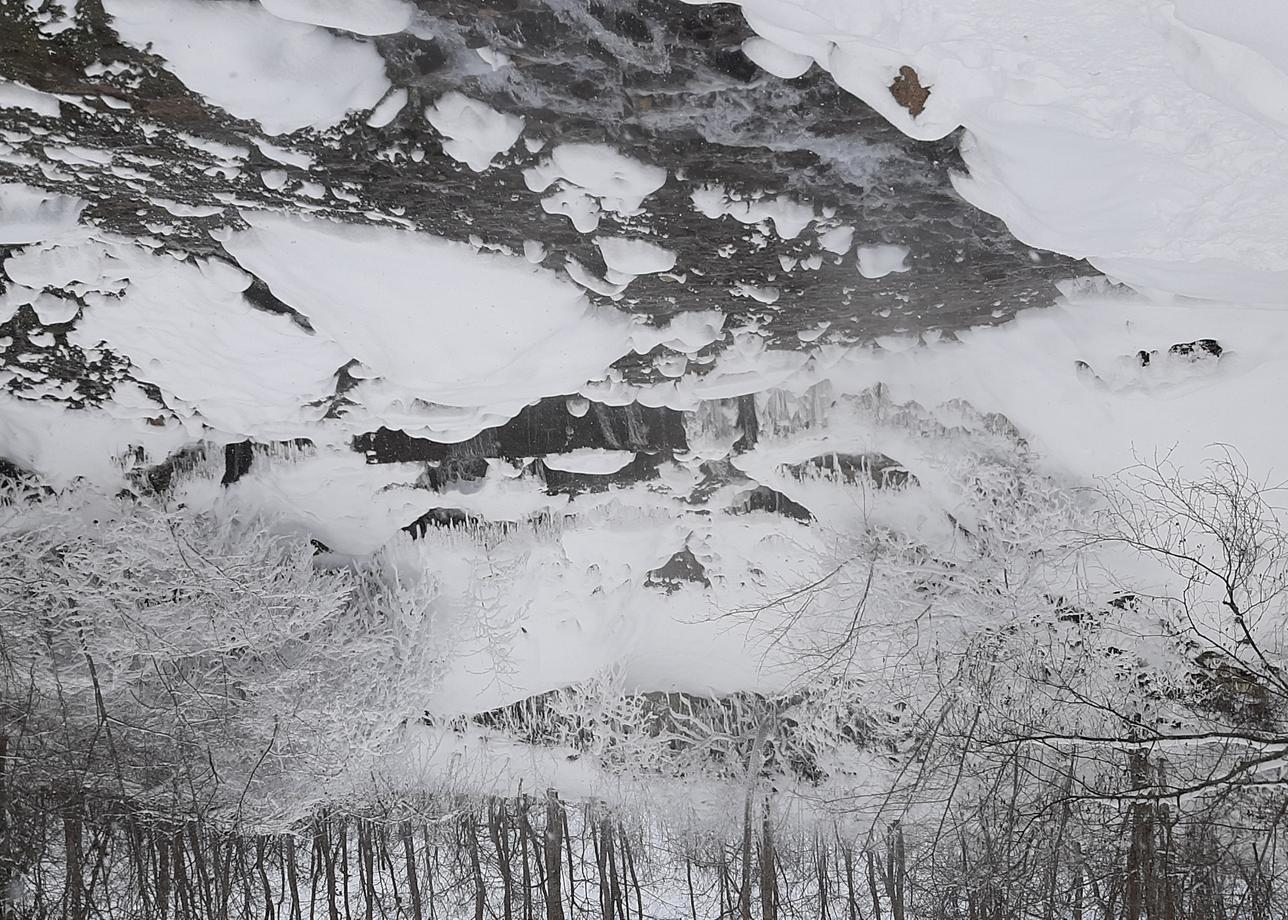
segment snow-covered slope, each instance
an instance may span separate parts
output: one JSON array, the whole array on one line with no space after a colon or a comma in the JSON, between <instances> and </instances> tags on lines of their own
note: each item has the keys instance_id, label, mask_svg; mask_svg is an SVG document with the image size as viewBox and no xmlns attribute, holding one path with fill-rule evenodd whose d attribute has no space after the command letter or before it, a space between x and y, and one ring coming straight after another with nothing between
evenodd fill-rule
<instances>
[{"instance_id":1,"label":"snow-covered slope","mask_svg":"<svg viewBox=\"0 0 1288 920\"><path fill-rule=\"evenodd\" d=\"M911 137L933 140L964 126L961 150L969 173L954 181L959 192L974 204L1003 218L1017 237L1033 245L1080 257L1139 288L1216 300L1276 304L1288 302L1288 58L1282 9L1254 0L1223 6L1165 0L1061 0L1036 4L1006 0L870 0L738 0L758 35L787 53L806 55ZM911 68L919 91L900 99L901 68Z\"/></svg>"},{"instance_id":2,"label":"snow-covered slope","mask_svg":"<svg viewBox=\"0 0 1288 920\"><path fill-rule=\"evenodd\" d=\"M1252 0L1229 3L1220 18L1196 1L744 0L749 33L728 10L640 6L640 14L551 1L512 21L460 3L104 0L102 14L23 13L14 26L50 59L50 76L24 57L0 90L0 250L0 461L109 500L140 495L187 513L255 520L312 542L320 567L376 557L402 578L426 584L460 631L441 663L409 759L445 783L456 762L506 753L496 788L556 781L561 769L597 795L612 776L541 751L485 720L528 699L593 692L624 706L643 694L682 693L709 700L815 692L819 649L802 644L799 622L842 630L861 583L810 591L874 548L959 570L996 525L983 483L1014 477L1025 495L1050 489L1056 511L1012 524L1047 538L1089 484L1141 458L1196 469L1216 441L1235 446L1257 476L1283 475L1288 374L1288 125L1278 11ZM953 604L954 574L930 585L892 567L875 589L882 613L846 666L873 683L890 679L899 653L933 658L976 626ZM949 601L923 619L919 597L936 590ZM1038 577L1016 589L1050 602ZM1053 252L1086 259L1128 287ZM954 189L1015 234L952 197Z\"/></svg>"}]
</instances>

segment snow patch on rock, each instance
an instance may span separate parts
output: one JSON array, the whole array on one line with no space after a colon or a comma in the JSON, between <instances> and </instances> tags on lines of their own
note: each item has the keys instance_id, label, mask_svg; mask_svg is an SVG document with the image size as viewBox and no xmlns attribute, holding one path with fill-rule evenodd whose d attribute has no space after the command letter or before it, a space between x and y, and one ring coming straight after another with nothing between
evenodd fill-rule
<instances>
[{"instance_id":1,"label":"snow patch on rock","mask_svg":"<svg viewBox=\"0 0 1288 920\"><path fill-rule=\"evenodd\" d=\"M260 0L261 4L274 15L287 20L366 35L383 35L402 31L410 24L416 8L404 0Z\"/></svg>"},{"instance_id":2,"label":"snow patch on rock","mask_svg":"<svg viewBox=\"0 0 1288 920\"><path fill-rule=\"evenodd\" d=\"M445 153L477 172L482 172L491 167L496 156L509 150L519 138L524 126L524 118L498 112L486 104L453 91L443 95L425 111L426 118L436 130L447 138L442 145Z\"/></svg>"},{"instance_id":3,"label":"snow patch on rock","mask_svg":"<svg viewBox=\"0 0 1288 920\"><path fill-rule=\"evenodd\" d=\"M900 273L910 271L905 261L909 253L908 247L887 244L860 246L857 251L857 264L859 273L865 278L872 279L880 278L892 273Z\"/></svg>"},{"instance_id":4,"label":"snow patch on rock","mask_svg":"<svg viewBox=\"0 0 1288 920\"><path fill-rule=\"evenodd\" d=\"M195 0L104 0L104 8L111 17L113 27L126 43L164 58L172 72L189 88L236 117L259 122L266 134L277 135L308 127L324 129L337 125L350 111L371 108L389 88L382 58L372 45L335 35L315 26L280 18L258 4L239 2L206 3Z\"/></svg>"},{"instance_id":5,"label":"snow patch on rock","mask_svg":"<svg viewBox=\"0 0 1288 920\"><path fill-rule=\"evenodd\" d=\"M31 243L57 236L76 227L86 202L80 198L51 192L21 183L0 183L0 245Z\"/></svg>"}]
</instances>

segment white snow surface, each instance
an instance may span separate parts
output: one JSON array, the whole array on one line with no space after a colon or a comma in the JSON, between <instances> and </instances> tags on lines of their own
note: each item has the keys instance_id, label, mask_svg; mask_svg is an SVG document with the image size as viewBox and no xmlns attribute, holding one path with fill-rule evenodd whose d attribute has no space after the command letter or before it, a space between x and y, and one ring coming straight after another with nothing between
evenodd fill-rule
<instances>
[{"instance_id":1,"label":"white snow surface","mask_svg":"<svg viewBox=\"0 0 1288 920\"><path fill-rule=\"evenodd\" d=\"M56 96L35 89L20 82L0 79L0 108L25 108L39 115L57 119L60 115L60 102Z\"/></svg>"},{"instance_id":2,"label":"white snow surface","mask_svg":"<svg viewBox=\"0 0 1288 920\"><path fill-rule=\"evenodd\" d=\"M416 9L405 0L260 0L261 5L274 15L287 20L366 35L382 35L403 31L411 22Z\"/></svg>"},{"instance_id":3,"label":"white snow surface","mask_svg":"<svg viewBox=\"0 0 1288 920\"><path fill-rule=\"evenodd\" d=\"M758 224L765 221L771 222L778 236L784 240L796 238L816 217L813 207L786 195L780 195L772 197L746 198L730 193L722 186L715 184L706 184L695 190L690 196L695 208L707 218L717 219L727 214L744 224Z\"/></svg>"},{"instance_id":4,"label":"white snow surface","mask_svg":"<svg viewBox=\"0 0 1288 920\"><path fill-rule=\"evenodd\" d=\"M378 128L384 127L394 120L404 107L408 99L409 91L405 88L398 88L393 90L378 103L369 116L365 123L370 127Z\"/></svg>"},{"instance_id":5,"label":"white snow surface","mask_svg":"<svg viewBox=\"0 0 1288 920\"><path fill-rule=\"evenodd\" d=\"M104 0L104 6L123 41L140 49L150 46L152 52L164 58L170 70L190 89L239 118L257 121L267 134L278 135L308 127L324 129L337 125L350 111L366 109L376 104L389 88L382 59L371 44L337 36L315 26L280 18L257 3L230 0L214 4L192 0Z\"/></svg>"},{"instance_id":6,"label":"white snow surface","mask_svg":"<svg viewBox=\"0 0 1288 920\"><path fill-rule=\"evenodd\" d=\"M137 379L157 385L169 407L182 417L197 417L211 427L231 435L286 438L296 436L308 423L317 422L323 411L310 406L333 392L335 374L350 356L334 343L309 334L285 316L268 313L247 303L237 285L246 286L234 268L217 278L195 265L152 254L138 246L88 241L82 245L99 249L129 281L119 298L89 292L86 313L70 338L85 349L103 344L131 359Z\"/></svg>"},{"instance_id":7,"label":"white snow surface","mask_svg":"<svg viewBox=\"0 0 1288 920\"><path fill-rule=\"evenodd\" d=\"M755 36L744 41L741 47L742 52L760 68L780 78L791 79L803 75L814 63L813 58L808 55L793 52L759 36Z\"/></svg>"},{"instance_id":8,"label":"white snow surface","mask_svg":"<svg viewBox=\"0 0 1288 920\"><path fill-rule=\"evenodd\" d=\"M453 90L443 95L425 111L426 118L436 130L447 138L442 145L445 153L477 172L482 172L491 167L496 156L507 151L515 144L523 130L524 121L522 117L500 113L484 103L470 98Z\"/></svg>"},{"instance_id":9,"label":"white snow surface","mask_svg":"<svg viewBox=\"0 0 1288 920\"><path fill-rule=\"evenodd\" d=\"M912 137L934 140L964 125L962 153L970 173L954 183L967 200L1003 219L1016 236L1031 245L1089 259L1097 268L1144 290L1235 302L1288 304L1288 57L1284 7L1264 0L1243 0L1217 7L1199 0L1054 0L1037 4L1023 0L872 0L738 0L750 25L761 37L789 51L812 57L838 81ZM911 66L931 94L916 117L896 102L889 89L901 66Z\"/></svg>"},{"instance_id":10,"label":"white snow surface","mask_svg":"<svg viewBox=\"0 0 1288 920\"><path fill-rule=\"evenodd\" d=\"M541 458L545 465L551 469L573 473L600 475L609 475L625 468L635 459L635 453L631 451L612 450L599 448L584 448L561 453L545 455Z\"/></svg>"},{"instance_id":11,"label":"white snow surface","mask_svg":"<svg viewBox=\"0 0 1288 920\"><path fill-rule=\"evenodd\" d=\"M458 407L507 406L515 412L532 399L576 391L586 380L600 377L610 363L628 351L629 317L593 307L576 288L520 257L478 252L467 245L407 231L350 225L260 212L243 212L251 229L233 233L223 245L243 267L264 280L279 298L303 314L318 333L340 343L376 375L418 400Z\"/></svg>"},{"instance_id":12,"label":"white snow surface","mask_svg":"<svg viewBox=\"0 0 1288 920\"><path fill-rule=\"evenodd\" d=\"M598 207L623 216L630 216L640 213L643 200L666 183L667 171L663 168L643 163L602 144L572 143L557 145L541 163L524 171L525 182L530 190L541 193L558 182L566 189L582 196L595 199Z\"/></svg>"},{"instance_id":13,"label":"white snow surface","mask_svg":"<svg viewBox=\"0 0 1288 920\"><path fill-rule=\"evenodd\" d=\"M670 271L675 266L676 256L674 252L648 240L633 238L596 236L594 240L608 269L623 276L633 276Z\"/></svg>"},{"instance_id":14,"label":"white snow surface","mask_svg":"<svg viewBox=\"0 0 1288 920\"><path fill-rule=\"evenodd\" d=\"M76 227L86 202L77 197L51 192L21 183L2 183L0 187L0 245L35 242L59 235Z\"/></svg>"},{"instance_id":15,"label":"white snow surface","mask_svg":"<svg viewBox=\"0 0 1288 920\"><path fill-rule=\"evenodd\" d=\"M906 247L889 244L881 244L869 246L861 246L856 250L858 271L864 278L877 279L892 273L901 273L910 270L905 263L909 251Z\"/></svg>"}]
</instances>

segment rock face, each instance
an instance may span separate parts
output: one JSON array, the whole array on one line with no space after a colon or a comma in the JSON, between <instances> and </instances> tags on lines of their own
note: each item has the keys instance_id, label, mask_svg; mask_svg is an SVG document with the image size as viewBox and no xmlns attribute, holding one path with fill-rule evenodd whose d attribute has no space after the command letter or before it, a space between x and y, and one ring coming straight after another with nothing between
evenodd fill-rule
<instances>
[{"instance_id":1,"label":"rock face","mask_svg":"<svg viewBox=\"0 0 1288 920\"><path fill-rule=\"evenodd\" d=\"M303 211L352 224L392 224L492 251L525 256L585 287L585 297L656 327L695 310L723 314L726 340L750 328L764 348L798 348L823 336L837 344L866 343L887 335L940 336L969 326L1005 322L1017 309L1050 301L1056 280L1089 273L1085 264L1030 248L954 194L948 175L963 168L953 138L931 144L908 139L814 66L788 80L763 70L741 49L751 34L736 7L649 0L627 5L589 0L502 0L496 3L421 0L406 29L373 37L329 30L317 34L379 54L390 89L375 109L355 108L334 127L271 134L271 125L236 117L192 89L163 42L150 47L121 26L133 0L81 0L70 19L54 4L0 2L0 77L35 91L36 104L0 106L0 176L84 201L80 223L182 258L229 264L220 240L251 210ZM572 394L538 400L504 423L460 443L440 444L374 425L352 443L370 462L425 461L428 485L482 477L491 458L532 458L577 449L636 450L637 460L609 476L545 469L551 491L578 492L654 476L657 463L687 449L681 414L668 409L604 404ZM85 297L72 285L57 292L59 310L19 304L0 328L3 389L26 398L58 398L71 407L95 406L122 384L164 406L159 390L110 347L87 348L72 335ZM560 151L591 151L579 168L603 170L620 159L649 179L646 192L587 216ZM657 344L622 356L610 371L618 382L665 383L679 372L702 375L721 342L679 355ZM242 293L248 303L311 332L310 319L252 273ZM759 428L754 394L739 402L737 452L754 448ZM908 68L891 91L912 111L932 91ZM787 498L755 492L746 501L806 519L810 513ZM337 371L331 413L360 382L349 365ZM249 446L229 447L230 482L248 469ZM646 242L635 249L612 238Z\"/></svg>"},{"instance_id":2,"label":"rock face","mask_svg":"<svg viewBox=\"0 0 1288 920\"><path fill-rule=\"evenodd\" d=\"M128 151L160 162L149 178L125 177L102 164L51 159L47 137L12 144L15 151L36 162L12 163L12 173L89 198L85 218L130 235L148 235L147 224L169 223L168 243L214 254L210 218L180 218L149 199L165 195L192 205L218 204L217 192L272 208L299 202L359 221L367 211L393 212L432 234L522 251L524 239L542 242L550 265L569 255L603 275L600 251L564 217L545 213L521 174L559 143L597 142L668 171L669 178L636 219L605 213L598 231L647 231L674 253L685 284L647 274L630 284L624 307L653 316L712 307L768 317L770 329L785 336L825 320L852 336L865 337L903 329L950 328L997 318L992 313L1050 297L1050 280L1086 271L1068 260L1031 251L952 193L946 174L959 166L954 142L925 143L909 140L816 69L787 81L760 70L739 48L750 34L736 8L648 0L629 6L518 0L480 7L468 2L423 3L415 31L373 38L394 87L407 93L407 102L389 124L375 129L356 116L330 132L299 131L275 142L309 156L307 168L278 162L246 138L263 135L256 124L234 119L186 88L157 58L120 43L98 0L84 0L71 28L48 36L18 3L5 4L0 48L3 76L49 92L81 95L83 105L64 103L57 123L12 107L0 113L4 128L21 133L28 124L56 125L70 146ZM816 224L789 240L728 218L708 219L692 203L693 190L715 184L740 195L787 196L830 216L821 223L854 227L853 246L890 242L909 248L909 271L867 282L856 274L853 258L819 249ZM519 144L480 174L442 152L444 139L425 118L425 108L453 91L525 120L524 140L548 145L536 153ZM214 169L215 156L178 137L180 133L249 150L240 171ZM728 294L740 283L778 288L773 305ZM782 262L821 256L817 269L784 271ZM505 54L509 62L494 71L478 52ZM281 187L268 188L263 173L284 173Z\"/></svg>"}]
</instances>

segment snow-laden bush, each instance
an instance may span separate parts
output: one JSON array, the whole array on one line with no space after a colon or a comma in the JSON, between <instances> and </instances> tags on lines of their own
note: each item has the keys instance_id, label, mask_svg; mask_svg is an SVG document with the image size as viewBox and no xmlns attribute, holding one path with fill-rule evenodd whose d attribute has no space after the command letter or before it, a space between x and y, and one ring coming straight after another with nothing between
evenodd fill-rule
<instances>
[{"instance_id":1,"label":"snow-laden bush","mask_svg":"<svg viewBox=\"0 0 1288 920\"><path fill-rule=\"evenodd\" d=\"M322 569L309 542L276 533L265 520L228 511L199 513L165 508L129 497L108 501L77 495L45 496L22 492L6 495L0 518L0 690L13 780L60 795L78 796L94 788L149 811L209 814L243 822L287 821L345 793L351 779L369 773L377 756L396 742L401 725L421 715L456 633L430 579L404 580L383 557L344 568Z\"/></svg>"}]
</instances>

